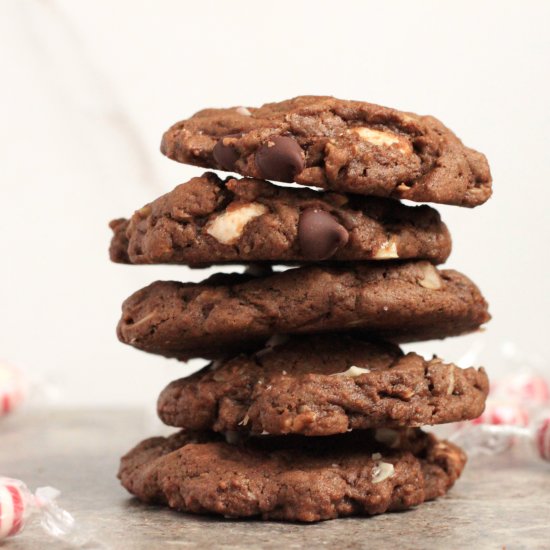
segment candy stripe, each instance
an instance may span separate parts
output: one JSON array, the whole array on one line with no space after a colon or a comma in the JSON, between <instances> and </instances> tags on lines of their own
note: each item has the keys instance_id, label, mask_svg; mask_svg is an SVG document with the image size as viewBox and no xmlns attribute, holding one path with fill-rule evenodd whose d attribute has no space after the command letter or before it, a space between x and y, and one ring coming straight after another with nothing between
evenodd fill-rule
<instances>
[{"instance_id":1,"label":"candy stripe","mask_svg":"<svg viewBox=\"0 0 550 550\"><path fill-rule=\"evenodd\" d=\"M11 412L23 401L24 395L24 380L20 372L16 369L0 362L0 416Z\"/></svg>"},{"instance_id":2,"label":"candy stripe","mask_svg":"<svg viewBox=\"0 0 550 550\"><path fill-rule=\"evenodd\" d=\"M527 381L525 385L525 397L530 400L534 400L541 403L547 402L549 398L549 389L547 384L545 380L541 378L534 378L534 379Z\"/></svg>"},{"instance_id":3,"label":"candy stripe","mask_svg":"<svg viewBox=\"0 0 550 550\"><path fill-rule=\"evenodd\" d=\"M10 412L11 408L11 401L9 393L5 393L1 395L1 405L0 409L3 414Z\"/></svg>"},{"instance_id":4,"label":"candy stripe","mask_svg":"<svg viewBox=\"0 0 550 550\"><path fill-rule=\"evenodd\" d=\"M529 415L527 410L519 405L511 403L488 402L485 410L483 414L471 423L476 424L505 425L520 426L527 426L529 422Z\"/></svg>"},{"instance_id":5,"label":"candy stripe","mask_svg":"<svg viewBox=\"0 0 550 550\"><path fill-rule=\"evenodd\" d=\"M14 524L14 505L11 493L6 486L0 486L0 540L1 540L7 537L11 531Z\"/></svg>"},{"instance_id":6,"label":"candy stripe","mask_svg":"<svg viewBox=\"0 0 550 550\"><path fill-rule=\"evenodd\" d=\"M12 486L7 486L7 489L10 493L12 498L13 506L13 525L11 529L8 534L8 536L12 536L18 533L21 529L23 525L24 505L21 493L16 487Z\"/></svg>"}]
</instances>

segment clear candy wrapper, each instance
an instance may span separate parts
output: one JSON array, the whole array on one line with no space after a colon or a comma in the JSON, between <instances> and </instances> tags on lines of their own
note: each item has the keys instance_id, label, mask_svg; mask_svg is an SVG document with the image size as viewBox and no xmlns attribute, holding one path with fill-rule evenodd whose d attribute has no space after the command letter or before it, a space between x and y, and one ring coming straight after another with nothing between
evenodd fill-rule
<instances>
[{"instance_id":1,"label":"clear candy wrapper","mask_svg":"<svg viewBox=\"0 0 550 550\"><path fill-rule=\"evenodd\" d=\"M19 534L23 529L31 516L36 515L40 516L40 522L45 531L54 536L60 537L72 533L74 526L74 519L70 514L59 507L55 500L59 495L59 491L51 487L45 487L39 488L34 495L22 481L4 477L0 477L0 540Z\"/></svg>"},{"instance_id":2,"label":"clear candy wrapper","mask_svg":"<svg viewBox=\"0 0 550 550\"><path fill-rule=\"evenodd\" d=\"M76 523L72 515L57 504L56 500L60 493L57 489L50 487L39 487L34 494L29 489L22 481L0 476L0 545L5 539L19 535L25 528L28 522L37 518L42 528L46 534L59 539L70 546L77 548L85 547L89 549L96 548L101 550L104 546L88 537Z\"/></svg>"},{"instance_id":3,"label":"clear candy wrapper","mask_svg":"<svg viewBox=\"0 0 550 550\"><path fill-rule=\"evenodd\" d=\"M459 424L457 431L450 435L449 439L460 446L472 457L502 453L514 448L521 448L525 457L550 462L550 377L544 375L548 367L545 361L539 358L526 358L525 354L518 353L513 346L505 346L503 350L503 364L499 365L506 374L501 378L491 382L491 388L484 413L476 420Z\"/></svg>"},{"instance_id":4,"label":"clear candy wrapper","mask_svg":"<svg viewBox=\"0 0 550 550\"><path fill-rule=\"evenodd\" d=\"M550 410L528 426L520 426L512 424L497 424L467 423L448 438L464 449L469 456L473 457L481 455L487 455L498 454L519 446L526 451L525 456L534 459L540 459L550 462Z\"/></svg>"}]
</instances>

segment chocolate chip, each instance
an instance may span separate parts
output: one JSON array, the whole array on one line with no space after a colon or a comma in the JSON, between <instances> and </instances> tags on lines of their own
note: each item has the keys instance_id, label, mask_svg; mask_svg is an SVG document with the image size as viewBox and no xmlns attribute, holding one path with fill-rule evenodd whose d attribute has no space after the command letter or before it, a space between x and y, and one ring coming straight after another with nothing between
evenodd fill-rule
<instances>
[{"instance_id":1,"label":"chocolate chip","mask_svg":"<svg viewBox=\"0 0 550 550\"><path fill-rule=\"evenodd\" d=\"M305 167L304 152L294 138L283 136L275 136L270 138L268 142L261 146L256 153L255 160L257 166L263 178L268 179L285 182L293 182L295 175L302 171Z\"/></svg>"},{"instance_id":2,"label":"chocolate chip","mask_svg":"<svg viewBox=\"0 0 550 550\"><path fill-rule=\"evenodd\" d=\"M272 274L273 272L272 266L268 264L258 263L251 263L245 269L244 273L253 277L264 277Z\"/></svg>"},{"instance_id":3,"label":"chocolate chip","mask_svg":"<svg viewBox=\"0 0 550 550\"><path fill-rule=\"evenodd\" d=\"M239 157L239 154L236 150L233 144L228 138L237 138L241 137L241 134L228 134L220 139L213 148L213 156L215 160L222 169L231 171L235 168L235 164Z\"/></svg>"},{"instance_id":4,"label":"chocolate chip","mask_svg":"<svg viewBox=\"0 0 550 550\"><path fill-rule=\"evenodd\" d=\"M348 231L330 214L323 210L312 208L308 208L301 213L298 224L298 238L303 255L308 259L313 260L322 260L330 258L338 249L346 245L348 241L349 235Z\"/></svg>"}]
</instances>

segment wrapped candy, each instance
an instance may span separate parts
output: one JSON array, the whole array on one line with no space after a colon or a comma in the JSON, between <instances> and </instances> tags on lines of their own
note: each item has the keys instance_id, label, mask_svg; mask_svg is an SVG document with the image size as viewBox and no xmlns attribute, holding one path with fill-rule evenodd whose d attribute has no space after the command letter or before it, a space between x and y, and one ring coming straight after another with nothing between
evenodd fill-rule
<instances>
[{"instance_id":1,"label":"wrapped candy","mask_svg":"<svg viewBox=\"0 0 550 550\"><path fill-rule=\"evenodd\" d=\"M22 481L4 477L0 477L0 540L17 535L23 530L29 518L35 514L39 515L41 524L45 531L54 536L61 537L73 532L74 520L70 513L63 510L56 504L55 500L59 494L57 490L50 487L39 488L34 495L30 491Z\"/></svg>"},{"instance_id":2,"label":"wrapped candy","mask_svg":"<svg viewBox=\"0 0 550 550\"><path fill-rule=\"evenodd\" d=\"M480 424L468 423L449 437L451 441L459 445L471 456L487 455L500 453L520 444L531 450L531 456L550 462L550 411L546 411L540 417L528 426L521 426L509 424Z\"/></svg>"},{"instance_id":3,"label":"wrapped candy","mask_svg":"<svg viewBox=\"0 0 550 550\"><path fill-rule=\"evenodd\" d=\"M487 403L484 411L481 416L470 422L474 424L505 425L518 426L526 427L529 423L530 416L528 411L525 407L518 403L501 401L495 401L490 399Z\"/></svg>"},{"instance_id":4,"label":"wrapped candy","mask_svg":"<svg viewBox=\"0 0 550 550\"><path fill-rule=\"evenodd\" d=\"M91 535L81 524L77 527L73 516L58 505L55 500L61 492L51 487L41 487L33 494L22 481L0 476L0 547L4 539L18 535L34 517L38 518L42 529L49 535L57 538L72 547L79 547L97 550L102 550L106 548L104 544L95 539L95 534Z\"/></svg>"},{"instance_id":5,"label":"wrapped candy","mask_svg":"<svg viewBox=\"0 0 550 550\"><path fill-rule=\"evenodd\" d=\"M550 403L550 385L546 379L538 374L534 370L530 371L524 371L508 376L501 380L492 384L491 389L491 396L504 401L510 401L523 404L526 408L536 408Z\"/></svg>"},{"instance_id":6,"label":"wrapped candy","mask_svg":"<svg viewBox=\"0 0 550 550\"><path fill-rule=\"evenodd\" d=\"M0 362L0 417L9 413L21 404L25 396L25 384L22 374L15 368L5 363Z\"/></svg>"},{"instance_id":7,"label":"wrapped candy","mask_svg":"<svg viewBox=\"0 0 550 550\"><path fill-rule=\"evenodd\" d=\"M449 436L451 440L463 447L470 456L501 453L515 447L521 446L526 453L522 455L550 461L550 381L544 374L547 370L548 362L543 358L530 356L518 350L511 343L502 349L501 369L506 373L503 377L492 382L485 410L481 416L474 421L459 423L457 431Z\"/></svg>"}]
</instances>

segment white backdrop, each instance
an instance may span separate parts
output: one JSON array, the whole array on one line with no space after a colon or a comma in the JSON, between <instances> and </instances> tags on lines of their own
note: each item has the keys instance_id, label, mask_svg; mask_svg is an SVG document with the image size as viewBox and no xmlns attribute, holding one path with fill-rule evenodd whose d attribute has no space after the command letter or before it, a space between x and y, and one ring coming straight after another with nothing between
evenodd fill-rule
<instances>
[{"instance_id":1,"label":"white backdrop","mask_svg":"<svg viewBox=\"0 0 550 550\"><path fill-rule=\"evenodd\" d=\"M127 214L200 171L165 159L158 151L161 134L171 123L207 106L256 105L307 93L370 101L439 117L469 145L488 154L494 178L494 198L478 209L439 208L454 237L454 251L448 263L474 278L488 298L494 318L485 334L414 346L425 353L438 352L446 359L458 361L474 342L485 342L483 357L491 373L499 372L499 345L508 340L531 352L545 353L548 328L548 201L550 197L549 32L550 2L463 1L281 1L104 1L4 0L0 3L0 56L2 71L0 90L0 248L2 267L0 274L0 358L25 368L30 375L58 388L59 405L151 405L166 381L190 372L187 366L136 351L117 342L114 331L122 299L155 278L200 279L206 274L183 267L135 267L110 264L106 255L110 236L107 221Z\"/></svg>"}]
</instances>

